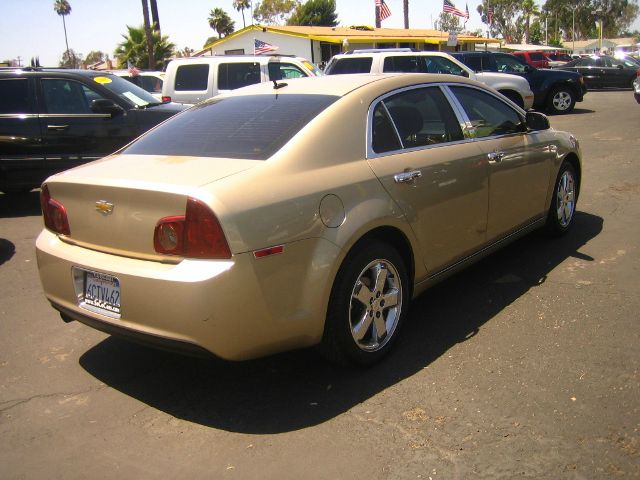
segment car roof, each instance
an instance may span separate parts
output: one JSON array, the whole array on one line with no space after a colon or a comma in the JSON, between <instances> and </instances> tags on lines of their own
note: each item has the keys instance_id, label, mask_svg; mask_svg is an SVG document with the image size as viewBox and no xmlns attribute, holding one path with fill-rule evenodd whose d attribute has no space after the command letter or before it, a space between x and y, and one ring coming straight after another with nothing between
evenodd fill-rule
<instances>
[{"instance_id":1,"label":"car roof","mask_svg":"<svg viewBox=\"0 0 640 480\"><path fill-rule=\"evenodd\" d=\"M482 84L459 76L439 74L417 73L386 73L382 74L367 74L331 75L290 79L278 82L282 87L274 88L274 82L265 82L234 90L223 95L227 96L273 94L309 94L343 96L359 88L378 83L381 93L387 90L399 88L416 84L443 83L464 83L486 87Z\"/></svg>"},{"instance_id":2,"label":"car roof","mask_svg":"<svg viewBox=\"0 0 640 480\"><path fill-rule=\"evenodd\" d=\"M391 49L388 51L357 51L335 55L334 58L355 58L360 57L383 56L435 56L448 57L451 55L447 52L431 51L400 51Z\"/></svg>"},{"instance_id":3,"label":"car roof","mask_svg":"<svg viewBox=\"0 0 640 480\"><path fill-rule=\"evenodd\" d=\"M52 67L48 68L44 67L23 67L21 68L14 68L0 69L0 72L4 73L27 74L37 74L42 73L51 74L72 75L88 77L90 78L98 76L107 76L112 74L108 71L88 70L56 68Z\"/></svg>"}]
</instances>

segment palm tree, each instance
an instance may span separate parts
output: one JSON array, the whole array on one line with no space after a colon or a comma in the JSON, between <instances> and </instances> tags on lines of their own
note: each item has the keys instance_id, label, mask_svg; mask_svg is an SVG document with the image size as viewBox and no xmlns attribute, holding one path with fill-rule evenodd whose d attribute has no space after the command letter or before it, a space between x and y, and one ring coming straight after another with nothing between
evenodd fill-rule
<instances>
[{"instance_id":1,"label":"palm tree","mask_svg":"<svg viewBox=\"0 0 640 480\"><path fill-rule=\"evenodd\" d=\"M146 39L148 59L148 68L152 70L156 67L153 62L154 57L153 48L153 42L152 31L149 16L149 12L147 0L142 0L142 4L144 23L144 28Z\"/></svg>"},{"instance_id":2,"label":"palm tree","mask_svg":"<svg viewBox=\"0 0 640 480\"><path fill-rule=\"evenodd\" d=\"M530 44L530 22L531 16L538 15L540 14L540 10L534 0L522 0L521 9L525 18L525 43Z\"/></svg>"},{"instance_id":3,"label":"palm tree","mask_svg":"<svg viewBox=\"0 0 640 480\"><path fill-rule=\"evenodd\" d=\"M150 7L152 20L153 24L152 28L159 33L161 33L160 26L158 10L157 4L157 0L150 0Z\"/></svg>"},{"instance_id":4,"label":"palm tree","mask_svg":"<svg viewBox=\"0 0 640 480\"><path fill-rule=\"evenodd\" d=\"M221 8L216 8L211 10L208 19L209 26L217 32L220 38L224 36L228 35L234 31L234 23L226 12Z\"/></svg>"},{"instance_id":5,"label":"palm tree","mask_svg":"<svg viewBox=\"0 0 640 480\"><path fill-rule=\"evenodd\" d=\"M243 21L243 28L246 28L246 26L244 14L244 10L246 9L250 9L251 5L251 0L233 0L233 6L237 11L241 12Z\"/></svg>"},{"instance_id":6,"label":"palm tree","mask_svg":"<svg viewBox=\"0 0 640 480\"><path fill-rule=\"evenodd\" d=\"M114 52L114 56L118 62L119 68L125 68L128 63L135 66L141 66L150 64L146 40L145 27L142 25L138 27L127 26L128 31L127 35L122 35L124 41L119 44ZM161 36L157 31L152 32L154 58L152 59L153 65L161 65L173 56L175 45L169 41L167 36Z\"/></svg>"},{"instance_id":7,"label":"palm tree","mask_svg":"<svg viewBox=\"0 0 640 480\"><path fill-rule=\"evenodd\" d=\"M66 46L67 57L69 57L69 49L66 29L65 16L70 14L72 9L68 1L66 0L55 0L54 5L54 10L58 15L62 17L65 36L65 40ZM75 61L74 66L75 68Z\"/></svg>"},{"instance_id":8,"label":"palm tree","mask_svg":"<svg viewBox=\"0 0 640 480\"><path fill-rule=\"evenodd\" d=\"M403 0L403 4L404 22L404 27L405 29L409 29L409 0Z\"/></svg>"}]
</instances>

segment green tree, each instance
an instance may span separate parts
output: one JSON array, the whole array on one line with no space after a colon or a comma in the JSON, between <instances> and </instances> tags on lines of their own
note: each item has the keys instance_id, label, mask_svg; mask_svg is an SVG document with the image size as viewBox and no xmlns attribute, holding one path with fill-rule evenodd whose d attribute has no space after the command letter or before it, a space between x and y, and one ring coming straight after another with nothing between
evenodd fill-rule
<instances>
[{"instance_id":1,"label":"green tree","mask_svg":"<svg viewBox=\"0 0 640 480\"><path fill-rule=\"evenodd\" d=\"M66 27L65 17L71 13L71 6L67 0L55 0L54 5L54 10L58 15L62 17L65 37L65 41L66 47L67 57L70 58L69 51L68 41ZM75 68L74 64L71 68Z\"/></svg>"},{"instance_id":2,"label":"green tree","mask_svg":"<svg viewBox=\"0 0 640 480\"><path fill-rule=\"evenodd\" d=\"M73 49L69 49L62 53L61 59L59 63L59 67L66 68L77 68L78 65L82 58L82 54L76 54Z\"/></svg>"},{"instance_id":3,"label":"green tree","mask_svg":"<svg viewBox=\"0 0 640 480\"><path fill-rule=\"evenodd\" d=\"M640 10L637 0L575 0L568 4L566 0L547 0L542 8L542 18L546 15L550 36L554 36L556 31L563 31L566 39L571 37L573 19L575 18L575 25L576 39L598 38L599 33L595 23L597 18L602 18L604 27L603 36L610 38L619 37L633 22L637 17ZM574 12L572 6L576 7Z\"/></svg>"},{"instance_id":4,"label":"green tree","mask_svg":"<svg viewBox=\"0 0 640 480\"><path fill-rule=\"evenodd\" d=\"M243 28L246 28L245 18L244 14L244 10L252 8L251 7L251 0L233 0L233 8L240 12L241 12L243 21Z\"/></svg>"},{"instance_id":5,"label":"green tree","mask_svg":"<svg viewBox=\"0 0 640 480\"><path fill-rule=\"evenodd\" d=\"M235 26L235 22L231 20L230 16L221 8L218 7L211 10L209 14L208 21L209 26L216 31L219 37L221 38L230 34L233 33Z\"/></svg>"},{"instance_id":6,"label":"green tree","mask_svg":"<svg viewBox=\"0 0 640 480\"><path fill-rule=\"evenodd\" d=\"M293 11L295 10L299 3L297 0L265 0L255 5L253 17L257 22L270 25L279 24L284 24Z\"/></svg>"},{"instance_id":7,"label":"green tree","mask_svg":"<svg viewBox=\"0 0 640 480\"><path fill-rule=\"evenodd\" d=\"M490 36L500 36L508 43L520 42L524 33L524 23L522 20L522 16L521 0L484 0L484 3L479 5L477 9L481 16L483 22L488 23L488 19L486 13L488 5L493 9L493 19L490 28Z\"/></svg>"},{"instance_id":8,"label":"green tree","mask_svg":"<svg viewBox=\"0 0 640 480\"><path fill-rule=\"evenodd\" d=\"M90 65L99 62L105 61L109 57L104 52L100 51L91 51L86 55L85 59L85 63Z\"/></svg>"},{"instance_id":9,"label":"green tree","mask_svg":"<svg viewBox=\"0 0 640 480\"><path fill-rule=\"evenodd\" d=\"M287 21L287 25L322 26L327 26L332 27L338 25L335 0L308 0L306 3L298 5L293 13Z\"/></svg>"},{"instance_id":10,"label":"green tree","mask_svg":"<svg viewBox=\"0 0 640 480\"><path fill-rule=\"evenodd\" d=\"M127 26L128 34L122 36L125 40L119 44L114 52L114 56L117 60L119 68L126 68L128 62L135 66L150 65L148 54L144 25L137 27ZM169 41L167 36L160 36L159 32L154 31L152 36L154 45L153 51L154 57L152 64L161 66L173 56L175 45Z\"/></svg>"},{"instance_id":11,"label":"green tree","mask_svg":"<svg viewBox=\"0 0 640 480\"><path fill-rule=\"evenodd\" d=\"M219 39L220 38L214 35L207 38L207 39L203 45L203 48L205 48L209 45L215 41Z\"/></svg>"},{"instance_id":12,"label":"green tree","mask_svg":"<svg viewBox=\"0 0 640 480\"><path fill-rule=\"evenodd\" d=\"M447 32L460 32L461 28L459 17L453 15L446 12L441 12L438 18L435 23L436 30Z\"/></svg>"}]
</instances>

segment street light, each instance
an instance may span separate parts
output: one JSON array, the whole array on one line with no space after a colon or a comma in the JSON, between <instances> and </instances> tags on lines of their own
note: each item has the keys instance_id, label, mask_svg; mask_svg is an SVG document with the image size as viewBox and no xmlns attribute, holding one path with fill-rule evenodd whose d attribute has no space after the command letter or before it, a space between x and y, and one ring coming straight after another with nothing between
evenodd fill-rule
<instances>
[{"instance_id":1,"label":"street light","mask_svg":"<svg viewBox=\"0 0 640 480\"><path fill-rule=\"evenodd\" d=\"M601 7L600 7L595 10L591 12L594 16L595 15L598 22L600 31L599 34L599 53L603 52L602 51L603 31L603 18L602 13L603 11Z\"/></svg>"}]
</instances>

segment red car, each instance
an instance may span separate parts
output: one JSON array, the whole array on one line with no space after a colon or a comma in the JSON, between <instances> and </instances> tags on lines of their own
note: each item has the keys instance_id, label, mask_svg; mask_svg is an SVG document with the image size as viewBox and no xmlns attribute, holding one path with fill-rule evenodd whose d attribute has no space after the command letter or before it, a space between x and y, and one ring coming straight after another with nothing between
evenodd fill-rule
<instances>
[{"instance_id":1,"label":"red car","mask_svg":"<svg viewBox=\"0 0 640 480\"><path fill-rule=\"evenodd\" d=\"M549 61L545 55L544 51L520 51L512 53L524 61L528 64L537 68L549 68Z\"/></svg>"}]
</instances>

